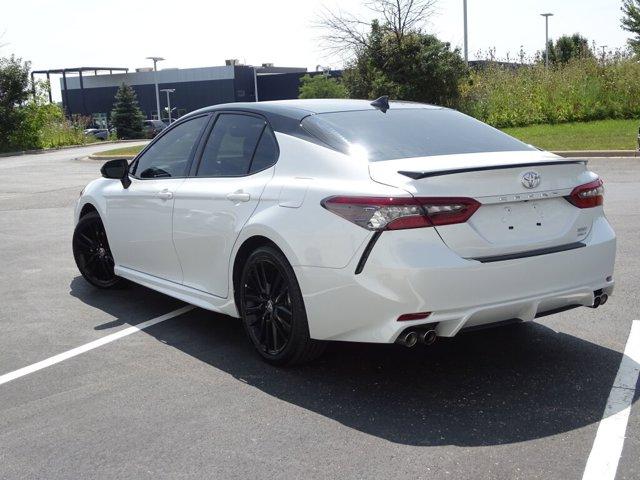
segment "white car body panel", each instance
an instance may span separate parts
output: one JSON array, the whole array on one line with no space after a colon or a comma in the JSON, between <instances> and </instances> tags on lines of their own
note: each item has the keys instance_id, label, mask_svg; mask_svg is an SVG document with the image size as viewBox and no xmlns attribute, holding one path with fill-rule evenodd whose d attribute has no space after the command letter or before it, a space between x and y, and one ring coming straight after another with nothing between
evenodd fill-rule
<instances>
[{"instance_id":1,"label":"white car body panel","mask_svg":"<svg viewBox=\"0 0 640 480\"><path fill-rule=\"evenodd\" d=\"M401 188L416 196L450 196L471 197L482 203L482 207L465 223L436 228L445 243L462 257L471 258L514 253L524 249L531 250L556 246L583 240L588 234L594 218L602 213L591 209L576 209L564 199L574 187L595 180L598 176L588 171L582 163L564 164L564 159L545 152L499 152L490 154L446 155L423 159L407 159L372 163L370 167L371 177L376 181ZM480 165L484 167L493 166L515 167L430 177L417 180L401 175L398 171L435 172L460 168L472 168ZM543 178L540 185L532 189L525 189L520 181L521 175L533 169ZM550 162L546 165L518 167L518 164L535 164L541 162Z\"/></svg>"},{"instance_id":2,"label":"white car body panel","mask_svg":"<svg viewBox=\"0 0 640 480\"><path fill-rule=\"evenodd\" d=\"M606 219L602 217L595 222L585 247L560 253L519 259L507 262L485 263L461 258L443 243L433 227L384 233L377 242L362 273L354 276L357 261L341 271L298 266L296 273L304 291L307 311L310 318L321 317L323 321L310 324L314 338L371 342L392 342L406 328L412 325L439 322L437 332L439 336L453 336L466 326L473 326L518 318L525 321L531 321L537 313L573 305L592 305L594 298L593 292L600 288L611 294L614 284L612 278L616 239ZM413 312L434 312L427 321L397 322L399 315Z\"/></svg>"},{"instance_id":3,"label":"white car body panel","mask_svg":"<svg viewBox=\"0 0 640 480\"><path fill-rule=\"evenodd\" d=\"M88 204L97 210L103 220L116 265L115 274L211 311L238 316L233 282L235 261L244 243L260 236L279 247L292 266L303 294L311 337L317 339L393 343L407 327L435 323L438 336L454 336L464 328L514 319L530 321L542 313L579 305L592 306L595 291L612 294L616 239L601 207L579 209L564 199L575 187L598 179L583 163L569 164L549 152L531 151L446 155L373 162L364 158L352 157L297 136L275 131L280 153L275 166L245 177L139 180L131 177L132 185L125 189L119 180L98 179L86 187L76 207L75 222ZM373 246L360 273L355 273L375 234L321 207L325 198L342 195L397 198L428 197L469 197L482 204L467 222L443 226L382 232ZM485 262L485 258L573 244L581 245L570 250L504 261ZM397 172L435 172L487 166L503 168L414 179ZM539 186L526 190L519 178L533 168L543 178ZM433 312L427 319L399 322L399 315L418 312ZM248 201L238 200L226 198L230 194L248 194ZM159 198L160 192L172 192L171 198ZM543 162L549 165L522 166Z\"/></svg>"},{"instance_id":4,"label":"white car body panel","mask_svg":"<svg viewBox=\"0 0 640 480\"><path fill-rule=\"evenodd\" d=\"M222 298L228 298L229 284L227 274L212 274L212 272L227 272L232 249L241 230L258 205L265 186L272 177L275 168L271 168L248 177L211 178L187 178L175 193L173 217L173 240L184 275L184 285Z\"/></svg>"},{"instance_id":5,"label":"white car body panel","mask_svg":"<svg viewBox=\"0 0 640 480\"><path fill-rule=\"evenodd\" d=\"M121 266L178 283L182 283L182 271L172 239L172 223L174 199L173 194L185 180L181 178L175 179L139 180L132 177L132 184L125 190L119 181L113 182L102 190L106 205L104 221L109 234L110 244L114 257Z\"/></svg>"}]
</instances>

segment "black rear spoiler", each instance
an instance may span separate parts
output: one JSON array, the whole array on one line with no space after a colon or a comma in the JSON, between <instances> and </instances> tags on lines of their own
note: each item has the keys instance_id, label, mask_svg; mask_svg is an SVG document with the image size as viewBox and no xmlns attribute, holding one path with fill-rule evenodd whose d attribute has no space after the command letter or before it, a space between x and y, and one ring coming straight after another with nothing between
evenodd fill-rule
<instances>
[{"instance_id":1,"label":"black rear spoiler","mask_svg":"<svg viewBox=\"0 0 640 480\"><path fill-rule=\"evenodd\" d=\"M503 165L497 165L474 167L435 171L431 172L399 171L397 172L400 174L416 180L432 177L480 171L496 170L501 169L522 168L539 166L554 165L579 164L587 165L587 160L553 160L549 161Z\"/></svg>"}]
</instances>

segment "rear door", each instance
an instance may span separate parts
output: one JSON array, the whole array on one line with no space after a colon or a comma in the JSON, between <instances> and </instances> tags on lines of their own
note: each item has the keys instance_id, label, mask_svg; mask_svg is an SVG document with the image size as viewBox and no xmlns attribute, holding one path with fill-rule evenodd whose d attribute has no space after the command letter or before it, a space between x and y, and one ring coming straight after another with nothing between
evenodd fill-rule
<instances>
[{"instance_id":1,"label":"rear door","mask_svg":"<svg viewBox=\"0 0 640 480\"><path fill-rule=\"evenodd\" d=\"M590 182L597 177L586 169L584 162L562 159L544 152L495 152L395 160L370 163L371 177L376 181L402 188L417 197L468 197L476 199L482 204L466 223L435 227L443 241L463 258L482 258L571 245L584 240L591 228L595 216L601 214L601 209L578 209L565 199L576 186Z\"/></svg>"},{"instance_id":2,"label":"rear door","mask_svg":"<svg viewBox=\"0 0 640 480\"><path fill-rule=\"evenodd\" d=\"M272 177L278 154L278 147L273 133L264 118L256 115L233 113L220 113L217 118L202 150L201 157L195 175L187 179L176 193L173 224L173 237L184 275L183 283L188 286L221 297L227 297L229 264L232 249L241 229L255 210L265 186Z\"/></svg>"}]
</instances>

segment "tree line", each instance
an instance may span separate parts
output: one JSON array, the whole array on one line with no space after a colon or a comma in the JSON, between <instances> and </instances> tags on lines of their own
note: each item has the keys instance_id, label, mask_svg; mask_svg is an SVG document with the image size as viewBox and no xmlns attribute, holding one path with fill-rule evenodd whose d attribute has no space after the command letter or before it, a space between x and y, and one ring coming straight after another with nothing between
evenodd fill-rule
<instances>
[{"instance_id":1,"label":"tree line","mask_svg":"<svg viewBox=\"0 0 640 480\"><path fill-rule=\"evenodd\" d=\"M48 85L44 82L31 83L30 77L31 63L13 55L9 57L0 58L0 152L8 152L35 149L52 148L86 143L84 131L92 122L92 118L79 116L67 117L61 105L49 102L47 93ZM110 125L118 138L142 138L144 117L138 106L135 93L131 87L123 84L116 93L114 107L110 116Z\"/></svg>"},{"instance_id":2,"label":"tree line","mask_svg":"<svg viewBox=\"0 0 640 480\"><path fill-rule=\"evenodd\" d=\"M482 69L469 68L463 60L460 50L426 32L425 26L434 12L435 0L371 0L365 3L377 18L370 22L348 12L324 10L317 24L324 32L321 39L328 53L341 55L346 62L341 78L332 78L328 75L304 76L300 88L300 98L335 97L376 98L384 94L396 99L416 101L465 109L468 113L477 114L491 110L491 106L477 103L501 100L489 90L506 93L500 82L514 82L511 92L521 92L537 112L526 112L519 118L515 115L480 115L481 119L491 121L497 126L560 120L564 118L585 119L616 117L638 114L632 97L638 93L633 75L640 74L638 63L640 56L640 0L623 0L621 27L633 35L629 42L630 51L608 56L599 56L586 38L578 33L562 36L538 52L520 73L515 73L513 66L484 61ZM546 81L546 77L574 81L570 88L584 95L583 99L572 97L575 112L562 115L541 115L540 110L552 111L555 105L542 106L541 102L554 100L553 84ZM613 100L616 95L620 97L614 106L582 107L600 93ZM614 80L610 83L620 88L618 92L603 92L610 87L601 82L581 79L582 75L594 75ZM515 83L530 84L535 81L544 83L528 93L520 90ZM546 50L549 54L550 72L541 70ZM620 108L619 103L628 101L630 109ZM621 83L628 80L632 83L626 90ZM525 54L520 52L521 63L525 64ZM517 109L515 103L503 101L511 107ZM539 92L539 98L531 99L535 92ZM525 98L511 100L527 102ZM495 60L492 52L489 60Z\"/></svg>"}]
</instances>

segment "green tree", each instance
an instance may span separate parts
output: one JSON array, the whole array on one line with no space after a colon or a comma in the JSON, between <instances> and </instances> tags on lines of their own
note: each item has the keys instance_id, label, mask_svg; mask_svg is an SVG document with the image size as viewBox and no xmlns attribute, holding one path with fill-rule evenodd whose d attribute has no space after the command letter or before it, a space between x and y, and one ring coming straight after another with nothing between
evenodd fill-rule
<instances>
[{"instance_id":1,"label":"green tree","mask_svg":"<svg viewBox=\"0 0 640 480\"><path fill-rule=\"evenodd\" d=\"M621 21L623 29L633 34L635 36L627 41L637 55L640 55L640 0L624 0L621 9L624 15Z\"/></svg>"},{"instance_id":2,"label":"green tree","mask_svg":"<svg viewBox=\"0 0 640 480\"><path fill-rule=\"evenodd\" d=\"M588 40L584 37L577 33L570 36L564 35L557 39L552 49L553 55L550 54L550 60L554 63L568 63L571 59L578 58L584 58L593 57L593 53L590 48Z\"/></svg>"},{"instance_id":3,"label":"green tree","mask_svg":"<svg viewBox=\"0 0 640 480\"><path fill-rule=\"evenodd\" d=\"M20 131L25 127L26 113L23 107L30 94L30 86L29 77L30 63L13 56L6 58L0 58L0 151L7 151L23 148Z\"/></svg>"},{"instance_id":4,"label":"green tree","mask_svg":"<svg viewBox=\"0 0 640 480\"><path fill-rule=\"evenodd\" d=\"M347 98L347 91L343 84L334 78L328 77L324 75L320 74L312 76L307 74L300 79L299 98L305 99L318 98Z\"/></svg>"},{"instance_id":5,"label":"green tree","mask_svg":"<svg viewBox=\"0 0 640 480\"><path fill-rule=\"evenodd\" d=\"M132 88L123 82L116 94L115 99L114 108L111 113L111 123L116 129L118 138L123 139L130 139L141 138L143 135L143 121L144 117L139 108L136 94Z\"/></svg>"},{"instance_id":6,"label":"green tree","mask_svg":"<svg viewBox=\"0 0 640 480\"><path fill-rule=\"evenodd\" d=\"M466 78L468 71L458 49L452 49L449 43L441 41L434 36L415 31L405 33L400 41L391 29L374 20L365 46L357 50L354 61L349 65L344 74L343 82L351 97L364 98L376 98L382 95L388 95L392 98L431 103L455 107L459 98L459 86L462 80Z\"/></svg>"}]
</instances>

